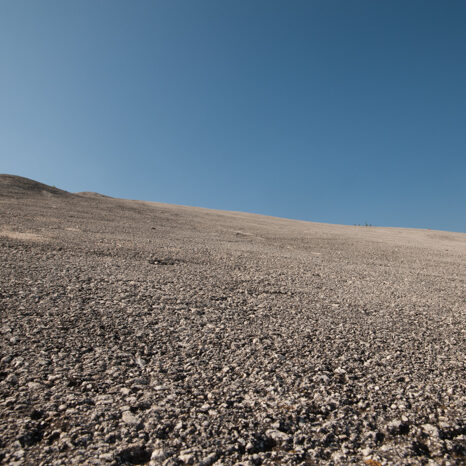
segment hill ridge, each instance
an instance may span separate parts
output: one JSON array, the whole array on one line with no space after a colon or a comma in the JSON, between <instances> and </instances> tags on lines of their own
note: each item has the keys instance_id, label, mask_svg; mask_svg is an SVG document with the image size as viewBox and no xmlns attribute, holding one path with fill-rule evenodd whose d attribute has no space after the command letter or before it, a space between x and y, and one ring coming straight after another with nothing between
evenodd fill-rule
<instances>
[{"instance_id":1,"label":"hill ridge","mask_svg":"<svg viewBox=\"0 0 466 466\"><path fill-rule=\"evenodd\" d=\"M29 178L16 175L6 174L0 174L0 194L5 195L15 196L23 194L24 195L30 194L35 195L39 194L68 196L72 196L73 194L66 191Z\"/></svg>"}]
</instances>

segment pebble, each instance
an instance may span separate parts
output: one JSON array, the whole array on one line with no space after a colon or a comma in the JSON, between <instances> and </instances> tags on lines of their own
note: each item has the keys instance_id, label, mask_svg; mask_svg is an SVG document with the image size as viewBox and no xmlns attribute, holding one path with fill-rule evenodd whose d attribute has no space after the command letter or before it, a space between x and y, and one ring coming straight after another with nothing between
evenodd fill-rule
<instances>
[{"instance_id":1,"label":"pebble","mask_svg":"<svg viewBox=\"0 0 466 466\"><path fill-rule=\"evenodd\" d=\"M139 424L140 420L139 418L130 412L129 411L125 411L122 415L122 419L125 423L133 425L135 425Z\"/></svg>"}]
</instances>

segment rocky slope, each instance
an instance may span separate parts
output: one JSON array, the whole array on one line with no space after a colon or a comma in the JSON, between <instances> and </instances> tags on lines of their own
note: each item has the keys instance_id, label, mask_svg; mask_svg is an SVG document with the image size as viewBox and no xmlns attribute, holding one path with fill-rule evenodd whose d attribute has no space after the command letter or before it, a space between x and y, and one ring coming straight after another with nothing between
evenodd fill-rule
<instances>
[{"instance_id":1,"label":"rocky slope","mask_svg":"<svg viewBox=\"0 0 466 466\"><path fill-rule=\"evenodd\" d=\"M205 464L369 464L465 464L464 392L466 235L434 231L324 225L254 215L108 198L89 193L72 194L22 178L0 175L0 462L7 464Z\"/></svg>"}]
</instances>

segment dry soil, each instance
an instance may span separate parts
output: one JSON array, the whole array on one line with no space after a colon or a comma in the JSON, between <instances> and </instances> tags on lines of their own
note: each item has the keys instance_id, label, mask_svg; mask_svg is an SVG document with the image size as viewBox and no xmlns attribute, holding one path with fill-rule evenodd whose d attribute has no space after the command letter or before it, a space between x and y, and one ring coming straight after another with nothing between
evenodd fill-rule
<instances>
[{"instance_id":1,"label":"dry soil","mask_svg":"<svg viewBox=\"0 0 466 466\"><path fill-rule=\"evenodd\" d=\"M327 225L246 214L109 198L93 193L73 194L19 177L0 175L0 462L7 464L159 464L248 465L271 464L465 464L465 386L464 379L465 327L466 234L424 230Z\"/></svg>"}]
</instances>

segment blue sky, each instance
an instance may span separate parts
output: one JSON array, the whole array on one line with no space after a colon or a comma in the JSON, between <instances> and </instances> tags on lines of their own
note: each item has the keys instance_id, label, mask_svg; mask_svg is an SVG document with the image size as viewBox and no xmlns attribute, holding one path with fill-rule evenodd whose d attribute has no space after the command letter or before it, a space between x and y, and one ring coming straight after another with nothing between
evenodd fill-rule
<instances>
[{"instance_id":1,"label":"blue sky","mask_svg":"<svg viewBox=\"0 0 466 466\"><path fill-rule=\"evenodd\" d=\"M212 0L120 1L112 0L46 1L1 0L0 5L0 172L25 176L72 191L89 190L120 197L261 213L270 215L341 224L369 223L379 225L466 231L466 1L282 0Z\"/></svg>"}]
</instances>

